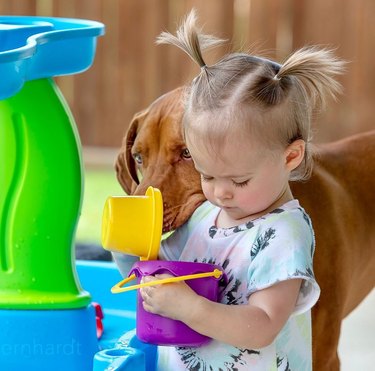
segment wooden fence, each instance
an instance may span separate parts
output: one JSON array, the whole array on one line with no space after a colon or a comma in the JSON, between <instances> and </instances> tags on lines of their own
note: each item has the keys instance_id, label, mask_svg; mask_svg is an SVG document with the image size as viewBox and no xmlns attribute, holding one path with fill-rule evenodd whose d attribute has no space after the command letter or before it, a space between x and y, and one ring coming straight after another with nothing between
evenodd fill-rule
<instances>
[{"instance_id":1,"label":"wooden fence","mask_svg":"<svg viewBox=\"0 0 375 371\"><path fill-rule=\"evenodd\" d=\"M344 95L316 120L316 141L327 141L374 128L375 75L373 57L375 42L375 0L369 0L158 0L0 0L0 15L29 15L71 17L102 21L106 26L106 35L98 40L97 54L93 67L83 74L58 78L58 82L74 113L83 144L93 146L118 147L134 113L144 108L161 94L186 82L198 72L197 68L182 52L171 46L156 46L153 41L162 30L174 31L178 22L192 7L196 8L205 31L230 40L229 46L209 55L208 60L213 61L223 53L233 49L246 50L250 47L265 52L267 56L281 61L294 49L307 44L328 45L337 48L337 55L349 61L347 74L341 78L345 91Z\"/></svg>"}]
</instances>

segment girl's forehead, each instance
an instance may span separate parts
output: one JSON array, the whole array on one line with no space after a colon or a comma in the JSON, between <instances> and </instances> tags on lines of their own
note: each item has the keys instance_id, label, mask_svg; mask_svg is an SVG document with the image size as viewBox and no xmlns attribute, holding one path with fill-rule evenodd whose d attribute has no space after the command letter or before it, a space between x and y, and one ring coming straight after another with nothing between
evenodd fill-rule
<instances>
[{"instance_id":1,"label":"girl's forehead","mask_svg":"<svg viewBox=\"0 0 375 371\"><path fill-rule=\"evenodd\" d=\"M196 167L199 172L209 175L219 175L225 177L238 177L254 172L261 163L264 157L261 156L259 149L245 142L241 145L241 141L229 141L217 146L214 144L207 144L202 140L198 140L192 143L187 140L187 144Z\"/></svg>"},{"instance_id":2,"label":"girl's forehead","mask_svg":"<svg viewBox=\"0 0 375 371\"><path fill-rule=\"evenodd\" d=\"M193 127L185 132L185 138L187 146L191 152L200 152L226 158L229 157L238 156L238 152L244 151L249 154L250 157L254 157L257 152L264 149L264 147L260 140L257 140L255 136L248 132L239 128L226 129L214 127L205 129Z\"/></svg>"}]
</instances>

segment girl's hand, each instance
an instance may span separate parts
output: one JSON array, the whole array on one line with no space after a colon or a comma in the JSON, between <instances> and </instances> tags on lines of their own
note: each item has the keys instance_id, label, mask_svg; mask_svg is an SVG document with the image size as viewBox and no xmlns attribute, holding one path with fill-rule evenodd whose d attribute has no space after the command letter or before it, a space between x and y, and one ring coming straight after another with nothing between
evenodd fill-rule
<instances>
[{"instance_id":1,"label":"girl's hand","mask_svg":"<svg viewBox=\"0 0 375 371\"><path fill-rule=\"evenodd\" d=\"M143 301L143 308L148 312L156 314L176 320L185 321L187 317L191 312L194 307L194 302L200 298L184 281L179 282L162 284L151 286L141 288L140 291ZM147 276L142 279L141 283L167 278L174 277L165 273L161 275L151 276Z\"/></svg>"}]
</instances>

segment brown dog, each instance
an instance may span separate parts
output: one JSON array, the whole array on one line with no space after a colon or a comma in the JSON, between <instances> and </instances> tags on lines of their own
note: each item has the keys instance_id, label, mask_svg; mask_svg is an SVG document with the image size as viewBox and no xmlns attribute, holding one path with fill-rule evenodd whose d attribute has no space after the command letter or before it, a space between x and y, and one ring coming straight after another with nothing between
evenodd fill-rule
<instances>
[{"instance_id":1,"label":"brown dog","mask_svg":"<svg viewBox=\"0 0 375 371\"><path fill-rule=\"evenodd\" d=\"M313 174L309 181L302 183L291 183L292 192L312 218L316 237L316 250L314 263L316 278L322 289L320 300L313 309L313 353L314 371L340 370L337 349L342 319L346 316L361 302L374 286L375 278L375 217L375 130L336 142L320 146L316 153ZM164 95L151 104L149 108L134 116L116 163L116 169L119 182L128 194L144 194L147 187L151 185L160 189L164 200L164 231L174 229L183 224L205 199L201 189L200 178L191 160L186 155L181 126L183 112L182 101L182 89L180 88Z\"/></svg>"},{"instance_id":2,"label":"brown dog","mask_svg":"<svg viewBox=\"0 0 375 371\"><path fill-rule=\"evenodd\" d=\"M200 176L196 171L191 160L184 157L186 148L181 132L181 125L183 110L181 98L182 89L180 88L159 98L147 109L135 115L128 130L116 164L116 170L118 179L126 193L143 195L149 185L159 188L163 196L164 204L164 220L163 231L166 232L174 229L183 224L200 204L205 201L200 184ZM139 182L137 173L139 169L143 181ZM140 159L139 155L142 155L142 164L137 163Z\"/></svg>"}]
</instances>

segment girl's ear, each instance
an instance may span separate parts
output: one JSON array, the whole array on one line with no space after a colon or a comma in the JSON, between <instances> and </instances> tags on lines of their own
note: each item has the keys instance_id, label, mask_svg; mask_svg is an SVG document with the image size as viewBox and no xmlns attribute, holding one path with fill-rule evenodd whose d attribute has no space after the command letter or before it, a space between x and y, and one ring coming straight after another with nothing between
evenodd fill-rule
<instances>
[{"instance_id":1,"label":"girl's ear","mask_svg":"<svg viewBox=\"0 0 375 371\"><path fill-rule=\"evenodd\" d=\"M297 168L303 160L304 159L305 151L306 144L304 140L300 139L297 139L289 145L286 149L284 153L285 155L285 164L288 170L291 171Z\"/></svg>"}]
</instances>

